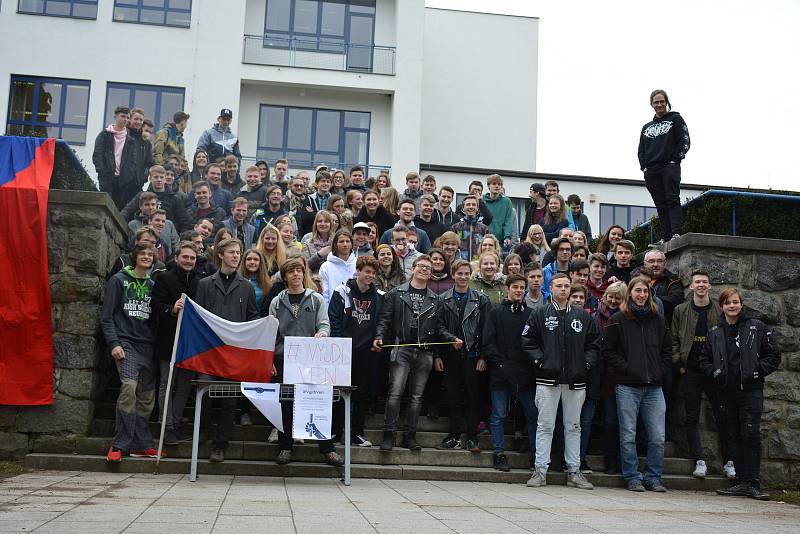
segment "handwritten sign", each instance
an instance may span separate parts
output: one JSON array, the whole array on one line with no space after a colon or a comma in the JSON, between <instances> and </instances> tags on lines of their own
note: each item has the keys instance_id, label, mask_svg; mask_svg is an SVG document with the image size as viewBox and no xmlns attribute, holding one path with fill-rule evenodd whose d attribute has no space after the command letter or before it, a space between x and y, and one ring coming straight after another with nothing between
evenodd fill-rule
<instances>
[{"instance_id":1,"label":"handwritten sign","mask_svg":"<svg viewBox=\"0 0 800 534\"><path fill-rule=\"evenodd\" d=\"M323 384L341 386L351 386L352 347L352 340L348 338L325 337L321 338L287 336L284 341L284 383L291 384Z\"/></svg>"}]
</instances>

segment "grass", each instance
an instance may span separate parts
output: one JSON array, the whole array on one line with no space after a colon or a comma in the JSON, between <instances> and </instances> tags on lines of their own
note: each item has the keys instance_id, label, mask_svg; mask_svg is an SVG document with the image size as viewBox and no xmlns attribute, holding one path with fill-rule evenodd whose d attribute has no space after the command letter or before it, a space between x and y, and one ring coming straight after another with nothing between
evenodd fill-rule
<instances>
[{"instance_id":1,"label":"grass","mask_svg":"<svg viewBox=\"0 0 800 534\"><path fill-rule=\"evenodd\" d=\"M769 491L771 495L770 500L775 501L782 501L791 504L800 506L800 485L791 485L780 485L771 487L766 491Z\"/></svg>"},{"instance_id":2,"label":"grass","mask_svg":"<svg viewBox=\"0 0 800 534\"><path fill-rule=\"evenodd\" d=\"M18 475L23 472L24 468L21 460L19 461L0 461L0 479L5 478L12 477Z\"/></svg>"}]
</instances>

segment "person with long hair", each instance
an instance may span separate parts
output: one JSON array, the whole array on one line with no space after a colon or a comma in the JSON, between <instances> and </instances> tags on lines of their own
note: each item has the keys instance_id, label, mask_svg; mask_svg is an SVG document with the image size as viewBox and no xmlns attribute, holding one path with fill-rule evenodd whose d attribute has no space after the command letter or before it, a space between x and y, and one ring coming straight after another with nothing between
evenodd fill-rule
<instances>
[{"instance_id":1,"label":"person with long hair","mask_svg":"<svg viewBox=\"0 0 800 534\"><path fill-rule=\"evenodd\" d=\"M278 220L275 225L278 230L284 245L286 256L288 258L303 255L307 252L300 242L296 238L294 231L294 226L290 218L286 217Z\"/></svg>"},{"instance_id":2,"label":"person with long hair","mask_svg":"<svg viewBox=\"0 0 800 534\"><path fill-rule=\"evenodd\" d=\"M377 247L379 243L379 228L377 224L373 222L366 223L370 230L368 237L368 243L373 250L374 251Z\"/></svg>"},{"instance_id":3,"label":"person with long hair","mask_svg":"<svg viewBox=\"0 0 800 534\"><path fill-rule=\"evenodd\" d=\"M589 244L587 241L587 235L582 231L578 230L573 233L573 238L572 236L573 241L576 246L584 246L588 248Z\"/></svg>"},{"instance_id":4,"label":"person with long hair","mask_svg":"<svg viewBox=\"0 0 800 534\"><path fill-rule=\"evenodd\" d=\"M258 238L255 249L262 254L264 261L264 265L268 275L273 276L280 270L280 266L286 261L286 255L285 246L277 228L271 224L267 224L262 230Z\"/></svg>"},{"instance_id":5,"label":"person with long hair","mask_svg":"<svg viewBox=\"0 0 800 534\"><path fill-rule=\"evenodd\" d=\"M376 249L374 254L379 263L379 268L375 282L376 286L382 291L387 292L396 287L406 282L406 277L395 251L391 246L384 244L379 244Z\"/></svg>"},{"instance_id":6,"label":"person with long hair","mask_svg":"<svg viewBox=\"0 0 800 534\"><path fill-rule=\"evenodd\" d=\"M505 277L499 272L500 262L498 254L491 250L487 250L480 255L478 262L478 270L474 273L470 282L470 288L475 290L487 296L490 302L494 305L500 304L506 296L505 284Z\"/></svg>"},{"instance_id":7,"label":"person with long hair","mask_svg":"<svg viewBox=\"0 0 800 534\"><path fill-rule=\"evenodd\" d=\"M380 171L376 179L375 187L377 191L388 187L392 187L391 180L388 171L382 170L384 171Z\"/></svg>"},{"instance_id":8,"label":"person with long hair","mask_svg":"<svg viewBox=\"0 0 800 534\"><path fill-rule=\"evenodd\" d=\"M246 251L239 266L239 273L253 285L256 296L256 303L260 317L266 317L268 305L265 299L271 288L270 278L267 271L266 262L262 253L255 248L251 248Z\"/></svg>"},{"instance_id":9,"label":"person with long hair","mask_svg":"<svg viewBox=\"0 0 800 534\"><path fill-rule=\"evenodd\" d=\"M547 210L541 222L541 225L544 231L546 241L549 242L558 237L559 231L563 228L571 227L568 208L563 198L559 194L555 194L548 197Z\"/></svg>"},{"instance_id":10,"label":"person with long hair","mask_svg":"<svg viewBox=\"0 0 800 534\"><path fill-rule=\"evenodd\" d=\"M345 198L347 206L354 221L363 207L363 199L364 193L358 189L350 189L347 193Z\"/></svg>"},{"instance_id":11,"label":"person with long hair","mask_svg":"<svg viewBox=\"0 0 800 534\"><path fill-rule=\"evenodd\" d=\"M374 191L366 191L363 196L363 207L355 217L353 222L375 223L378 229L378 239L388 229L394 225L395 221L394 212L388 212L386 208L381 204L379 192Z\"/></svg>"},{"instance_id":12,"label":"person with long hair","mask_svg":"<svg viewBox=\"0 0 800 534\"><path fill-rule=\"evenodd\" d=\"M328 255L325 262L321 266L319 271L322 289L322 293L326 303L329 303L333 293L336 288L354 276L356 272L356 256L353 252L353 245L352 236L348 230L338 230L334 236L331 247L331 251Z\"/></svg>"},{"instance_id":13,"label":"person with long hair","mask_svg":"<svg viewBox=\"0 0 800 534\"><path fill-rule=\"evenodd\" d=\"M548 242L545 238L545 234L541 225L537 224L533 224L529 228L525 239L522 243L531 245L530 257L530 261L535 261L541 265L546 254L551 250ZM515 250L518 254L521 252Z\"/></svg>"},{"instance_id":14,"label":"person with long hair","mask_svg":"<svg viewBox=\"0 0 800 534\"><path fill-rule=\"evenodd\" d=\"M191 180L191 185L194 185L196 182L205 180L205 169L209 162L208 159L208 153L202 149L197 149L193 157L192 168L190 176Z\"/></svg>"},{"instance_id":15,"label":"person with long hair","mask_svg":"<svg viewBox=\"0 0 800 534\"><path fill-rule=\"evenodd\" d=\"M207 249L206 255L211 258L212 262L218 270L220 266L220 260L214 252L217 248L217 245L224 240L233 237L232 233L226 228L222 226L216 233L213 242L212 246Z\"/></svg>"},{"instance_id":16,"label":"person with long hair","mask_svg":"<svg viewBox=\"0 0 800 534\"><path fill-rule=\"evenodd\" d=\"M431 258L433 269L428 287L436 293L440 295L451 289L454 285L454 281L451 274L451 264L443 250L437 248L429 250L428 254Z\"/></svg>"},{"instance_id":17,"label":"person with long hair","mask_svg":"<svg viewBox=\"0 0 800 534\"><path fill-rule=\"evenodd\" d=\"M616 374L615 394L619 424L620 456L622 471L628 490L636 492L652 491L659 492L667 491L662 482L665 442L665 425L666 405L662 388L667 373L672 373L671 341L668 330L651 293L649 283L637 277L629 281L627 298L620 304L620 311L611 316L606 328L604 358L606 363ZM640 416L647 435L647 460L644 474L640 473L636 444L637 422Z\"/></svg>"},{"instance_id":18,"label":"person with long hair","mask_svg":"<svg viewBox=\"0 0 800 534\"><path fill-rule=\"evenodd\" d=\"M449 263L452 265L455 260L459 258L459 250L460 240L457 234L451 231L447 231L436 239L433 245L434 247L442 250Z\"/></svg>"},{"instance_id":19,"label":"person with long hair","mask_svg":"<svg viewBox=\"0 0 800 534\"><path fill-rule=\"evenodd\" d=\"M512 274L523 274L523 266L521 257L515 253L510 253L503 262L502 269L502 274L506 276L506 277Z\"/></svg>"},{"instance_id":20,"label":"person with long hair","mask_svg":"<svg viewBox=\"0 0 800 534\"><path fill-rule=\"evenodd\" d=\"M347 177L342 169L336 169L332 171L332 185L330 191L333 194L343 197L345 196L348 183Z\"/></svg>"},{"instance_id":21,"label":"person with long hair","mask_svg":"<svg viewBox=\"0 0 800 534\"><path fill-rule=\"evenodd\" d=\"M335 232L333 221L335 216L330 212L326 210L319 210L316 214L310 234L303 237L301 241L303 247L308 250L309 263L312 273L316 273L331 251L332 238Z\"/></svg>"},{"instance_id":22,"label":"person with long hair","mask_svg":"<svg viewBox=\"0 0 800 534\"><path fill-rule=\"evenodd\" d=\"M616 243L624 239L625 229L619 225L611 225L606 233L602 235L598 243L596 252L599 253L605 254L610 264L614 262L614 247Z\"/></svg>"},{"instance_id":23,"label":"person with long hair","mask_svg":"<svg viewBox=\"0 0 800 534\"><path fill-rule=\"evenodd\" d=\"M392 187L387 187L380 190L380 196L382 199L382 203L384 207L388 213L393 214L397 213L399 207L400 199L400 195L398 191Z\"/></svg>"},{"instance_id":24,"label":"person with long hair","mask_svg":"<svg viewBox=\"0 0 800 534\"><path fill-rule=\"evenodd\" d=\"M720 293L718 302L723 314L718 325L709 330L706 343L700 357L700 367L705 376L713 380L719 392L721 410L725 415L728 443L736 470L736 484L729 488L717 490L718 495L747 496L759 500L769 500L769 495L760 489L760 467L762 450L761 421L764 410L764 378L779 368L781 356L770 329L760 320L748 317L743 313L744 301L741 291L736 288L725 288Z\"/></svg>"}]
</instances>

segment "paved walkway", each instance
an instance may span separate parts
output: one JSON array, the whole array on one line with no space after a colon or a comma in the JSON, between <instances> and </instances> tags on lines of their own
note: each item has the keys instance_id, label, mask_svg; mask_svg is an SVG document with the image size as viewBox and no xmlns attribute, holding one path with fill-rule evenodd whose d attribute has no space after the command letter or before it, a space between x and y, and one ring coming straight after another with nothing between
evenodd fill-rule
<instances>
[{"instance_id":1,"label":"paved walkway","mask_svg":"<svg viewBox=\"0 0 800 534\"><path fill-rule=\"evenodd\" d=\"M742 532L797 533L800 529L800 507L785 504L675 491L665 494L634 494L622 489L577 490L555 485L536 490L520 485L485 483L408 481L355 479L350 489L333 479L236 477L205 475L192 484L185 475L160 475L60 472L33 472L0 481L0 531L70 534L115 533L227 533L266 532L272 534L295 533L431 533L622 532Z\"/></svg>"}]
</instances>

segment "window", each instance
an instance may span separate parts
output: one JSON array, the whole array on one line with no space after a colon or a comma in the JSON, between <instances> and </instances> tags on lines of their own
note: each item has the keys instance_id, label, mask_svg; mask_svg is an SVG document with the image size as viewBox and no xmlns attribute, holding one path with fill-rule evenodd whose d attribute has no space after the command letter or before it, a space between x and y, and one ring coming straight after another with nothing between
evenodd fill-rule
<instances>
[{"instance_id":1,"label":"window","mask_svg":"<svg viewBox=\"0 0 800 534\"><path fill-rule=\"evenodd\" d=\"M72 144L81 145L85 144L87 119L89 100L90 82L86 80L74 80L12 75L11 83L7 124L6 130L8 135L61 138Z\"/></svg>"},{"instance_id":2,"label":"window","mask_svg":"<svg viewBox=\"0 0 800 534\"><path fill-rule=\"evenodd\" d=\"M104 124L110 124L113 120L113 112L116 107L122 105L132 108L139 107L145 111L145 117L153 120L157 129L167 122L172 122L174 113L183 110L184 98L184 88L108 82L107 86Z\"/></svg>"},{"instance_id":3,"label":"window","mask_svg":"<svg viewBox=\"0 0 800 534\"><path fill-rule=\"evenodd\" d=\"M67 17L89 19L96 19L97 13L97 0L18 0L18 12L20 13Z\"/></svg>"},{"instance_id":4,"label":"window","mask_svg":"<svg viewBox=\"0 0 800 534\"><path fill-rule=\"evenodd\" d=\"M605 233L611 225L620 225L627 231L638 225L648 221L653 217L657 216L656 208L652 207L608 204L600 204L600 225L602 233Z\"/></svg>"},{"instance_id":5,"label":"window","mask_svg":"<svg viewBox=\"0 0 800 534\"><path fill-rule=\"evenodd\" d=\"M273 162L277 159L288 159L290 166L309 169L321 164L347 169L354 165L367 166L369 158L370 113L362 112L266 105L260 105L257 158Z\"/></svg>"},{"instance_id":6,"label":"window","mask_svg":"<svg viewBox=\"0 0 800 534\"><path fill-rule=\"evenodd\" d=\"M192 0L115 0L113 21L183 27L190 28Z\"/></svg>"},{"instance_id":7,"label":"window","mask_svg":"<svg viewBox=\"0 0 800 534\"><path fill-rule=\"evenodd\" d=\"M296 47L298 49L343 54L348 47L348 68L360 68L369 69L371 65L371 48L374 44L375 8L375 0L267 0L266 7L264 38L264 46L282 48Z\"/></svg>"}]
</instances>

